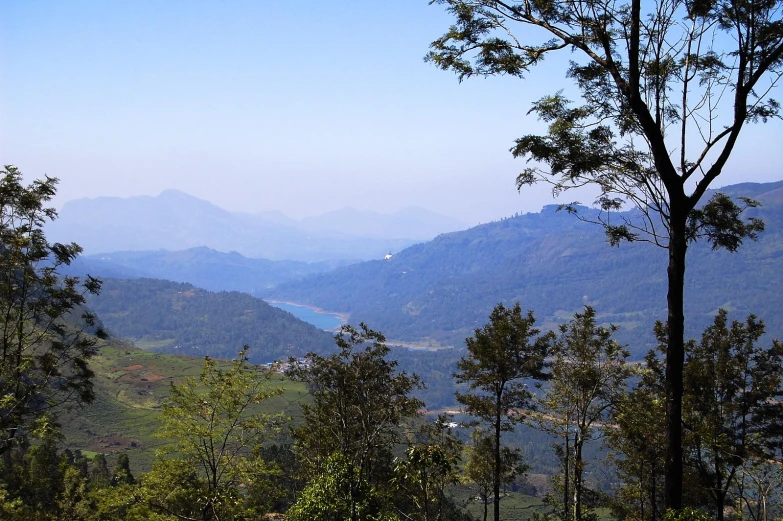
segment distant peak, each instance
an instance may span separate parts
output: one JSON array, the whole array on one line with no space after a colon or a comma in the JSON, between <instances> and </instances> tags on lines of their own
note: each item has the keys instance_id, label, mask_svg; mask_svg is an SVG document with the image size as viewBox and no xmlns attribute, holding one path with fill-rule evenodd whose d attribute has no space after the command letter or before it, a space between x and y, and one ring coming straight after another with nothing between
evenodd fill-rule
<instances>
[{"instance_id":1,"label":"distant peak","mask_svg":"<svg viewBox=\"0 0 783 521\"><path fill-rule=\"evenodd\" d=\"M165 189L160 193L158 197L165 198L190 198L195 199L195 197L180 190L174 189Z\"/></svg>"}]
</instances>

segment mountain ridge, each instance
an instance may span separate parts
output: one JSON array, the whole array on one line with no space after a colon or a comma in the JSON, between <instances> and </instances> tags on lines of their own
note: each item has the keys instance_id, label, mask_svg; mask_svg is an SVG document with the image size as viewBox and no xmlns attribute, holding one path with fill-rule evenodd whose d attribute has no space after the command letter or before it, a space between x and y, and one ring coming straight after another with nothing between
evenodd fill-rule
<instances>
[{"instance_id":1,"label":"mountain ridge","mask_svg":"<svg viewBox=\"0 0 783 521\"><path fill-rule=\"evenodd\" d=\"M651 329L655 321L666 319L666 250L643 244L623 244L618 248L608 248L602 227L583 222L565 212L556 212L557 205L548 205L539 212L525 214L442 235L429 242L414 245L385 260L368 261L310 277L304 282L287 282L268 291L264 296L314 305L330 311L350 313L353 321L363 320L392 338L415 341L428 340L457 346L485 322L494 304L521 301L523 308L534 310L542 328L554 328L588 304L596 307L601 321L621 325L620 341L632 343L632 349L637 356L655 344ZM767 204L747 211L747 215L762 218L768 227L757 242L746 242L737 253L712 252L705 242L690 246L689 270L686 276L686 309L689 335L696 336L709 323L719 307L730 309L732 319L743 319L751 312L766 321L770 335L783 338L783 321L776 310L783 308L783 298L775 288L783 273L783 202L783 182L724 188L723 193L749 193Z\"/></svg>"},{"instance_id":2,"label":"mountain ridge","mask_svg":"<svg viewBox=\"0 0 783 521\"><path fill-rule=\"evenodd\" d=\"M88 254L122 251L159 250L183 250L203 246L224 252L237 251L248 257L276 260L295 260L312 262L341 259L369 259L382 257L390 251L398 251L416 242L433 237L442 232L461 227L463 223L425 210L414 212L403 210L390 214L367 211L359 218L338 210L327 215L296 221L280 213L241 214L227 211L205 200L197 198L178 190L168 189L155 196L85 198L67 202L60 211L58 219L47 225L47 236L52 240L79 243Z\"/></svg>"}]
</instances>

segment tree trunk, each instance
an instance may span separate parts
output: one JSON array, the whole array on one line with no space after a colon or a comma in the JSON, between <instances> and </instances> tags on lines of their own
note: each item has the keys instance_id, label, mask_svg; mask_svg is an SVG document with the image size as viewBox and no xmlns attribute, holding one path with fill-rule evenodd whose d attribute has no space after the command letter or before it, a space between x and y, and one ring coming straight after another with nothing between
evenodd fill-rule
<instances>
[{"instance_id":1,"label":"tree trunk","mask_svg":"<svg viewBox=\"0 0 783 521\"><path fill-rule=\"evenodd\" d=\"M583 472L582 455L582 451L584 440L578 430L575 434L574 455L574 521L582 521L582 494L583 490L582 481Z\"/></svg>"},{"instance_id":2,"label":"tree trunk","mask_svg":"<svg viewBox=\"0 0 783 521\"><path fill-rule=\"evenodd\" d=\"M679 201L672 201L671 206L668 275L668 341L666 359L666 382L667 386L666 425L667 448L665 466L665 487L664 500L666 508L678 509L682 508L683 467L682 424L683 371L684 363L684 284L686 249L687 251L686 225L687 213Z\"/></svg>"},{"instance_id":3,"label":"tree trunk","mask_svg":"<svg viewBox=\"0 0 783 521\"><path fill-rule=\"evenodd\" d=\"M569 516L569 482L570 478L569 465L570 454L568 425L566 428L565 437L564 476L564 480L563 484L564 488L564 492L563 521L567 521Z\"/></svg>"},{"instance_id":4,"label":"tree trunk","mask_svg":"<svg viewBox=\"0 0 783 521\"><path fill-rule=\"evenodd\" d=\"M493 501L494 517L494 521L500 521L499 506L499 501L501 465L500 449L501 425L502 390L497 393L496 398L495 439L495 463L494 468L493 491L494 496Z\"/></svg>"},{"instance_id":5,"label":"tree trunk","mask_svg":"<svg viewBox=\"0 0 783 521\"><path fill-rule=\"evenodd\" d=\"M724 513L726 493L722 490L719 489L716 493L716 521L724 521Z\"/></svg>"}]
</instances>

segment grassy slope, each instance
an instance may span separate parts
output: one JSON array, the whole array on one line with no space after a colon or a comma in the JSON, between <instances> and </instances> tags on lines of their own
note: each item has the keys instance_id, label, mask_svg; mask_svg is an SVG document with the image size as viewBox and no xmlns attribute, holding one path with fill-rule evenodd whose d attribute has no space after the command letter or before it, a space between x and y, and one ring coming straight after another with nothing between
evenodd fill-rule
<instances>
[{"instance_id":1,"label":"grassy slope","mask_svg":"<svg viewBox=\"0 0 783 521\"><path fill-rule=\"evenodd\" d=\"M129 347L108 345L101 348L99 355L93 358L91 365L96 374L95 381L96 398L93 404L66 414L62 418L65 440L68 448L108 454L127 452L134 472L148 471L154 459L156 449L165 444L166 440L152 437L159 428L161 419L160 404L168 396L171 383L181 382L183 378L198 375L203 365L203 358L160 354ZM284 412L289 416L296 417L299 413L298 404L308 396L304 384L274 378L272 385L283 387L284 393L269 400L261 406L265 412Z\"/></svg>"}]
</instances>

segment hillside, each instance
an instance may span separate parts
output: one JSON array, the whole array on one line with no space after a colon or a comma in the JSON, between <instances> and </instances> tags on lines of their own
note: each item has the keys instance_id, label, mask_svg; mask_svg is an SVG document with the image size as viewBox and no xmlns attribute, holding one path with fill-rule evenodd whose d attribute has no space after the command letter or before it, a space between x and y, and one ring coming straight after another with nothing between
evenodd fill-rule
<instances>
[{"instance_id":1,"label":"hillside","mask_svg":"<svg viewBox=\"0 0 783 521\"><path fill-rule=\"evenodd\" d=\"M191 284L149 279L122 280L106 279L100 295L88 298L88 305L95 311L111 334L133 341L138 346L164 353L231 358L245 345L251 346L251 362L263 363L290 356L298 356L310 351L325 352L333 348L332 335L298 319L289 313L270 306L261 300L244 293L234 292L212 292L197 288Z\"/></svg>"},{"instance_id":2,"label":"hillside","mask_svg":"<svg viewBox=\"0 0 783 521\"><path fill-rule=\"evenodd\" d=\"M276 287L265 296L313 305L332 311L350 313L352 321L365 321L394 339L426 340L459 346L472 329L484 324L493 305L520 301L524 307L534 310L542 327L553 327L587 304L595 306L602 320L622 326L621 339L638 355L651 346L653 321L666 317L666 251L644 243L624 244L617 248L608 247L602 229L548 206L538 213L527 214L440 236L432 241L407 248L389 260L365 262ZM755 196L764 206L751 212L765 221L767 228L758 242L746 242L738 253L712 252L707 244L692 245L689 253L686 292L686 309L690 336L699 333L720 306L731 310L733 318L742 318L752 312L764 319L772 336L783 337L783 319L778 311L783 307L783 296L778 289L783 275L783 182L767 184L745 184L724 188L726 194Z\"/></svg>"},{"instance_id":3,"label":"hillside","mask_svg":"<svg viewBox=\"0 0 783 521\"><path fill-rule=\"evenodd\" d=\"M50 240L76 242L89 254L123 251L176 250L205 247L224 252L236 251L245 256L277 260L297 260L311 262L340 259L362 259L381 258L390 251L397 251L417 241L429 239L442 232L461 228L463 223L419 209L404 209L390 215L347 209L300 221L287 218L283 214L263 213L255 215L233 213L177 190L166 190L156 197L142 196L127 198L103 197L70 201L61 209L57 220L47 225L46 233Z\"/></svg>"},{"instance_id":4,"label":"hillside","mask_svg":"<svg viewBox=\"0 0 783 521\"><path fill-rule=\"evenodd\" d=\"M66 448L106 454L128 453L133 472L149 472L155 457L155 451L170 441L153 436L160 427L161 404L168 395L171 383L181 383L184 378L197 376L203 368L203 357L189 357L160 354L127 346L115 340L101 347L98 354L90 361L90 366L95 372L94 382L96 395L93 403L82 408L62 413L62 421ZM299 403L306 398L307 390L303 384L277 377L271 384L282 388L284 392L264 403L265 410L272 412L283 412L288 416L299 417Z\"/></svg>"}]
</instances>

